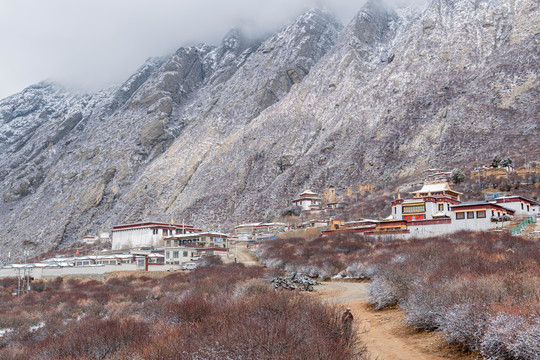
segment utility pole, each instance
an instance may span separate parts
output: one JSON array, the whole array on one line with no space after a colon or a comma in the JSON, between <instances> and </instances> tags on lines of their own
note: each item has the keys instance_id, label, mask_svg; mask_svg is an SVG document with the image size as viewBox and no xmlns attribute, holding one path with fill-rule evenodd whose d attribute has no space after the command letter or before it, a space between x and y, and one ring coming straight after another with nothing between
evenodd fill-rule
<instances>
[{"instance_id":1,"label":"utility pole","mask_svg":"<svg viewBox=\"0 0 540 360\"><path fill-rule=\"evenodd\" d=\"M25 290L25 292L28 292L30 289L30 268L27 267L27 261L29 253L29 250L25 250L25 268L24 270L26 283ZM24 287L24 284L23 285Z\"/></svg>"}]
</instances>

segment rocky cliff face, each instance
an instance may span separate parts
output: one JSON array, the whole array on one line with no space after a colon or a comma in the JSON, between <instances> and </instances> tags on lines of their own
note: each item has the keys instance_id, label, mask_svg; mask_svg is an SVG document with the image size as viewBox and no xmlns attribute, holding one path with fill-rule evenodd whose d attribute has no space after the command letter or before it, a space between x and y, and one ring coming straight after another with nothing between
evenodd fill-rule
<instances>
[{"instance_id":1,"label":"rocky cliff face","mask_svg":"<svg viewBox=\"0 0 540 360\"><path fill-rule=\"evenodd\" d=\"M38 84L0 102L0 149L5 156L0 159L0 224L4 248L14 249L25 240L41 251L86 233L110 228L113 224L172 214L178 219L214 227L230 222L268 218L305 187L321 188L326 185L349 186L361 181L400 178L432 166L470 160L481 154L488 158L499 151L502 143L512 150L527 145L537 152L540 129L538 115L538 63L539 4L531 0L464 1L434 0L423 9L391 9L376 1L369 1L344 29L324 11L310 11L269 38L257 41L245 37L233 29L218 47L202 46L182 48L168 58L148 60L124 85L92 94L72 94L52 84Z\"/></svg>"}]
</instances>

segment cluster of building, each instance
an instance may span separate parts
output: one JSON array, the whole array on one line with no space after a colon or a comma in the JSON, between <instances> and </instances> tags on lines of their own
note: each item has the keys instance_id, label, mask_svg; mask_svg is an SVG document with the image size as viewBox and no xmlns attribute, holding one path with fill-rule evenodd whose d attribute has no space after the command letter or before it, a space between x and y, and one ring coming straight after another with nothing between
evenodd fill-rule
<instances>
[{"instance_id":1,"label":"cluster of building","mask_svg":"<svg viewBox=\"0 0 540 360\"><path fill-rule=\"evenodd\" d=\"M112 232L112 250L114 251L138 248L154 248L159 247L163 249L164 257L164 264L169 265L180 265L186 262L191 261L205 255L228 256L228 235L215 232L207 232L190 225L175 225L171 220L171 224L156 222L144 222L114 226Z\"/></svg>"},{"instance_id":2,"label":"cluster of building","mask_svg":"<svg viewBox=\"0 0 540 360\"><path fill-rule=\"evenodd\" d=\"M289 224L277 222L272 223L251 223L241 224L235 227L234 232L234 236L230 239L241 242L251 243L266 240L277 238L276 237L277 234L289 231L291 227Z\"/></svg>"},{"instance_id":3,"label":"cluster of building","mask_svg":"<svg viewBox=\"0 0 540 360\"><path fill-rule=\"evenodd\" d=\"M486 231L501 227L515 217L520 218L530 216L535 221L540 212L540 203L520 196L505 196L495 197L488 201L461 202L459 192L452 190L446 180L431 180L426 182L420 190L410 192L411 197L403 200L400 195L391 204L392 213L388 218L380 220L362 220L346 223L341 226L322 231L323 235L338 232L349 232L360 233L368 236L372 235L396 238L419 238L443 235L463 230L470 231Z\"/></svg>"},{"instance_id":4,"label":"cluster of building","mask_svg":"<svg viewBox=\"0 0 540 360\"><path fill-rule=\"evenodd\" d=\"M482 166L476 168L471 171L470 178L474 179L479 177L484 178L492 177L498 179L504 179L514 174L517 176L525 179L529 176L540 176L540 164L534 163L528 163L523 166L518 168L514 168L511 163L507 166L499 166L495 167L487 165Z\"/></svg>"},{"instance_id":5,"label":"cluster of building","mask_svg":"<svg viewBox=\"0 0 540 360\"><path fill-rule=\"evenodd\" d=\"M209 255L231 258L229 244L247 244L272 239L291 230L308 227L320 228L322 236L341 232L393 238L419 238L443 235L463 230L476 231L492 230L514 219L529 217L535 221L540 214L540 203L520 196L508 196L504 193L494 194L482 201L462 202L460 193L450 188L448 181L450 173L431 168L421 189L410 192L408 198L401 198L400 192L391 204L391 216L381 220L366 219L346 222L336 219L340 214L334 210L346 207L354 196L373 191L371 184L359 185L359 192L355 194L351 188L347 188L343 196L339 197L333 185L323 191L322 197L310 190L304 191L291 202L300 209L302 222L295 224L277 222L267 223L247 223L236 226L233 234L204 231L191 225L158 222L141 222L114 226L110 234L105 232L99 236L87 236L82 239L82 243L91 244L97 241L111 241L111 252L99 254L71 257L58 257L31 264L14 264L0 268L0 277L13 276L12 271L31 270L34 277L38 277L90 274L103 274L111 271L126 270L171 270Z\"/></svg>"},{"instance_id":6,"label":"cluster of building","mask_svg":"<svg viewBox=\"0 0 540 360\"><path fill-rule=\"evenodd\" d=\"M322 197L320 197L314 192L308 189L301 193L297 198L292 201L294 205L299 206L304 214L319 214L327 212L337 209L343 209L354 199L358 200L358 196L360 196L373 191L374 187L370 184L359 184L357 193L350 187L345 189L342 196L338 196L336 189L333 185L328 188L323 190Z\"/></svg>"},{"instance_id":7,"label":"cluster of building","mask_svg":"<svg viewBox=\"0 0 540 360\"><path fill-rule=\"evenodd\" d=\"M207 232L190 225L176 225L172 223L152 222L141 222L114 226L111 233L111 251L99 254L79 256L69 257L59 257L46 259L36 263L12 264L0 268L0 277L14 276L13 270L20 275L21 271L31 272L33 278L51 277L73 275L101 275L112 271L133 270L158 271L179 269L185 263L196 261L204 256L219 256L225 258L229 256L229 244L228 235L215 232ZM93 236L87 235L80 241L85 244L91 244L106 238L102 236Z\"/></svg>"}]
</instances>

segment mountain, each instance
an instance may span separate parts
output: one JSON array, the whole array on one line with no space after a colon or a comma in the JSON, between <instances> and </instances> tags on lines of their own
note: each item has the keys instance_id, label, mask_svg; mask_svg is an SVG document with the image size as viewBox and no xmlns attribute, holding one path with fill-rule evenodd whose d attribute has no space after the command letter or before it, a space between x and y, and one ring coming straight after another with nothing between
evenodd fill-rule
<instances>
[{"instance_id":1,"label":"mountain","mask_svg":"<svg viewBox=\"0 0 540 360\"><path fill-rule=\"evenodd\" d=\"M539 4L531 0L494 0L490 1L434 0L422 7L392 8L373 0L365 4L349 24L343 28L329 13L313 9L266 39L249 39L236 29L228 33L218 47L203 45L181 48L169 57L150 59L122 85L91 94L75 94L51 83L41 83L0 101L0 149L5 156L0 159L0 234L5 249L18 249L23 241L39 250L60 246L85 233L109 229L114 224L170 214L189 223L225 229L235 222L270 219L303 188L321 189L329 184L348 186L367 181L387 181L413 175L429 167L454 165L479 157L488 159L502 150L539 152L538 76Z\"/></svg>"}]
</instances>

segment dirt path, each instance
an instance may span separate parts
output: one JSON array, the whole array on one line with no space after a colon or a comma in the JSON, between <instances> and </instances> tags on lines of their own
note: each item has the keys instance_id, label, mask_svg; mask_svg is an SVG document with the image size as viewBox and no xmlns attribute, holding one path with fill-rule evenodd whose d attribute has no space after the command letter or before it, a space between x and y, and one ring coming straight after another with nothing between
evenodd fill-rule
<instances>
[{"instance_id":1,"label":"dirt path","mask_svg":"<svg viewBox=\"0 0 540 360\"><path fill-rule=\"evenodd\" d=\"M355 318L355 322L358 327L359 338L363 341L371 355L372 359L385 360L407 360L411 359L420 360L456 359L467 359L458 353L452 352L437 333L415 332L403 323L404 313L398 309L393 309L382 311L372 311L367 302L367 291L368 283L348 282L326 282L316 287L323 300L331 304L340 305L344 307L350 307Z\"/></svg>"},{"instance_id":2,"label":"dirt path","mask_svg":"<svg viewBox=\"0 0 540 360\"><path fill-rule=\"evenodd\" d=\"M254 255L249 249L247 249L245 242L238 242L237 248L235 244L231 246L231 253L237 256L237 261L246 265L247 266L255 265L259 265L259 264Z\"/></svg>"},{"instance_id":3,"label":"dirt path","mask_svg":"<svg viewBox=\"0 0 540 360\"><path fill-rule=\"evenodd\" d=\"M332 281L315 287L318 291L315 296L320 296L325 302L343 307L350 307L355 319L361 341L365 344L373 360L433 360L450 359L469 360L473 357L463 355L449 348L439 334L435 332L415 332L403 322L405 315L400 309L393 309L381 311L373 311L369 306L367 300L367 290L370 283L354 282L344 282ZM257 265L258 263L255 257L245 246L239 243L237 251L234 245L230 248L237 257L237 261L249 265Z\"/></svg>"}]
</instances>

